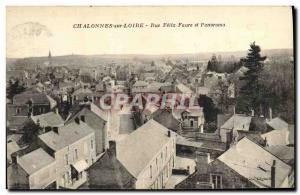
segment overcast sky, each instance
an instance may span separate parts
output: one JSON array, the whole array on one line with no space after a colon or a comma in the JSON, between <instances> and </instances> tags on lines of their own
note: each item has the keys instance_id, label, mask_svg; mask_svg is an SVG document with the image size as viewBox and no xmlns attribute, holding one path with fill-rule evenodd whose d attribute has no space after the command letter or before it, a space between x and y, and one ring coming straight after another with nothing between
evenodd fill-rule
<instances>
[{"instance_id":1,"label":"overcast sky","mask_svg":"<svg viewBox=\"0 0 300 195\"><path fill-rule=\"evenodd\" d=\"M50 48L52 55L85 54L172 54L206 52L239 51L248 49L249 43L255 41L264 49L293 48L293 42L292 9L287 7L165 7L96 7L7 7L7 57L47 56ZM136 23L162 23L167 22L180 23L225 23L225 27L187 28L151 28L117 29L74 29L72 24L83 23L108 23L119 24Z\"/></svg>"}]
</instances>

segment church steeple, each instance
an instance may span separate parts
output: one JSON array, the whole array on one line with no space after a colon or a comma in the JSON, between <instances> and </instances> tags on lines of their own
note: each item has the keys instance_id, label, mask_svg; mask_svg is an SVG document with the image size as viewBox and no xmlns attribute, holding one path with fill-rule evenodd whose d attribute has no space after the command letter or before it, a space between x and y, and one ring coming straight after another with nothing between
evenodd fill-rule
<instances>
[{"instance_id":1,"label":"church steeple","mask_svg":"<svg viewBox=\"0 0 300 195\"><path fill-rule=\"evenodd\" d=\"M49 54L48 57L50 60L52 56L51 55L51 50L49 50Z\"/></svg>"},{"instance_id":2,"label":"church steeple","mask_svg":"<svg viewBox=\"0 0 300 195\"><path fill-rule=\"evenodd\" d=\"M52 63L52 57L50 49L49 52L48 57L49 65L53 64Z\"/></svg>"}]
</instances>

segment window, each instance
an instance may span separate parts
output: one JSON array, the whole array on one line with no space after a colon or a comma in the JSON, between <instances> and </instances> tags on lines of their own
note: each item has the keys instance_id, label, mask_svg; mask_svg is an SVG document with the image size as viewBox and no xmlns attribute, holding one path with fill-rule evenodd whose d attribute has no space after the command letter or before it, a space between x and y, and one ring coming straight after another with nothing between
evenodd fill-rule
<instances>
[{"instance_id":1,"label":"window","mask_svg":"<svg viewBox=\"0 0 300 195\"><path fill-rule=\"evenodd\" d=\"M68 159L68 154L65 154L65 160L67 166L69 164Z\"/></svg>"},{"instance_id":2,"label":"window","mask_svg":"<svg viewBox=\"0 0 300 195\"><path fill-rule=\"evenodd\" d=\"M152 178L152 165L150 165L150 178Z\"/></svg>"},{"instance_id":3,"label":"window","mask_svg":"<svg viewBox=\"0 0 300 195\"><path fill-rule=\"evenodd\" d=\"M192 119L190 122L190 126L193 127L194 123L194 121Z\"/></svg>"},{"instance_id":4,"label":"window","mask_svg":"<svg viewBox=\"0 0 300 195\"><path fill-rule=\"evenodd\" d=\"M91 149L93 149L93 140L91 140Z\"/></svg>"},{"instance_id":5,"label":"window","mask_svg":"<svg viewBox=\"0 0 300 195\"><path fill-rule=\"evenodd\" d=\"M156 157L156 167L158 171L158 159Z\"/></svg>"},{"instance_id":6,"label":"window","mask_svg":"<svg viewBox=\"0 0 300 195\"><path fill-rule=\"evenodd\" d=\"M75 150L75 160L79 159L78 158L78 152L76 148Z\"/></svg>"},{"instance_id":7,"label":"window","mask_svg":"<svg viewBox=\"0 0 300 195\"><path fill-rule=\"evenodd\" d=\"M17 108L16 110L16 114L20 114L20 108Z\"/></svg>"},{"instance_id":8,"label":"window","mask_svg":"<svg viewBox=\"0 0 300 195\"><path fill-rule=\"evenodd\" d=\"M213 183L214 188L217 189L221 189L222 187L222 179L221 175L211 174L211 178L209 179L211 179L211 183Z\"/></svg>"}]
</instances>

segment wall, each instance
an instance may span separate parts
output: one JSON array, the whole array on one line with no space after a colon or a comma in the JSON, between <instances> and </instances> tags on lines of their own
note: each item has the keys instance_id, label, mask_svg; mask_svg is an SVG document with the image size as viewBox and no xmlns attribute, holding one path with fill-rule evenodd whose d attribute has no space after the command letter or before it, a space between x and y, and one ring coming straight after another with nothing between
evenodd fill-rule
<instances>
[{"instance_id":1,"label":"wall","mask_svg":"<svg viewBox=\"0 0 300 195\"><path fill-rule=\"evenodd\" d=\"M54 162L49 165L39 170L35 173L29 176L29 183L30 189L43 189L45 188L56 180L56 163Z\"/></svg>"},{"instance_id":2,"label":"wall","mask_svg":"<svg viewBox=\"0 0 300 195\"><path fill-rule=\"evenodd\" d=\"M226 165L222 162L217 159L211 163L208 169L208 171L210 174L214 174L214 173L222 176L222 189L239 188L239 189L244 188L257 188L256 186L247 179L243 177L239 174Z\"/></svg>"},{"instance_id":3,"label":"wall","mask_svg":"<svg viewBox=\"0 0 300 195\"><path fill-rule=\"evenodd\" d=\"M95 135L94 132L89 135L60 150L56 152L55 153L55 157L57 164L56 169L57 167L57 175L56 179L57 181L57 185L60 186L64 187L65 185L64 180L65 174L69 175L69 180L70 178L71 169L70 165L81 160L87 160L88 165L91 166L94 161L95 163L96 157ZM78 159L75 158L75 149L77 149ZM68 156L68 164L67 164L65 155L67 154ZM93 140L93 148L91 148L91 140Z\"/></svg>"},{"instance_id":4,"label":"wall","mask_svg":"<svg viewBox=\"0 0 300 195\"><path fill-rule=\"evenodd\" d=\"M171 138L169 141L153 158L145 168L140 174L137 179L136 185L136 189L163 189L165 185L170 177L172 172L172 168L174 167L176 155L176 143L175 136L171 134ZM152 168L152 176L151 178L151 174L150 165ZM157 163L156 165L156 161L157 159Z\"/></svg>"}]
</instances>

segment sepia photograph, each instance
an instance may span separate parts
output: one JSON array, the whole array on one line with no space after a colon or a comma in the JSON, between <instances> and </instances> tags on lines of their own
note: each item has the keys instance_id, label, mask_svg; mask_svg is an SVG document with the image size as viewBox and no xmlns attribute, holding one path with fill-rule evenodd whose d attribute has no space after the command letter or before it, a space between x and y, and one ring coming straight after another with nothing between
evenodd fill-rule
<instances>
[{"instance_id":1,"label":"sepia photograph","mask_svg":"<svg viewBox=\"0 0 300 195\"><path fill-rule=\"evenodd\" d=\"M65 190L91 191L96 190L190 191L261 190L296 190L296 136L296 100L294 48L295 34L295 8L291 6L6 6L6 71L5 75L6 89L6 190Z\"/></svg>"}]
</instances>

